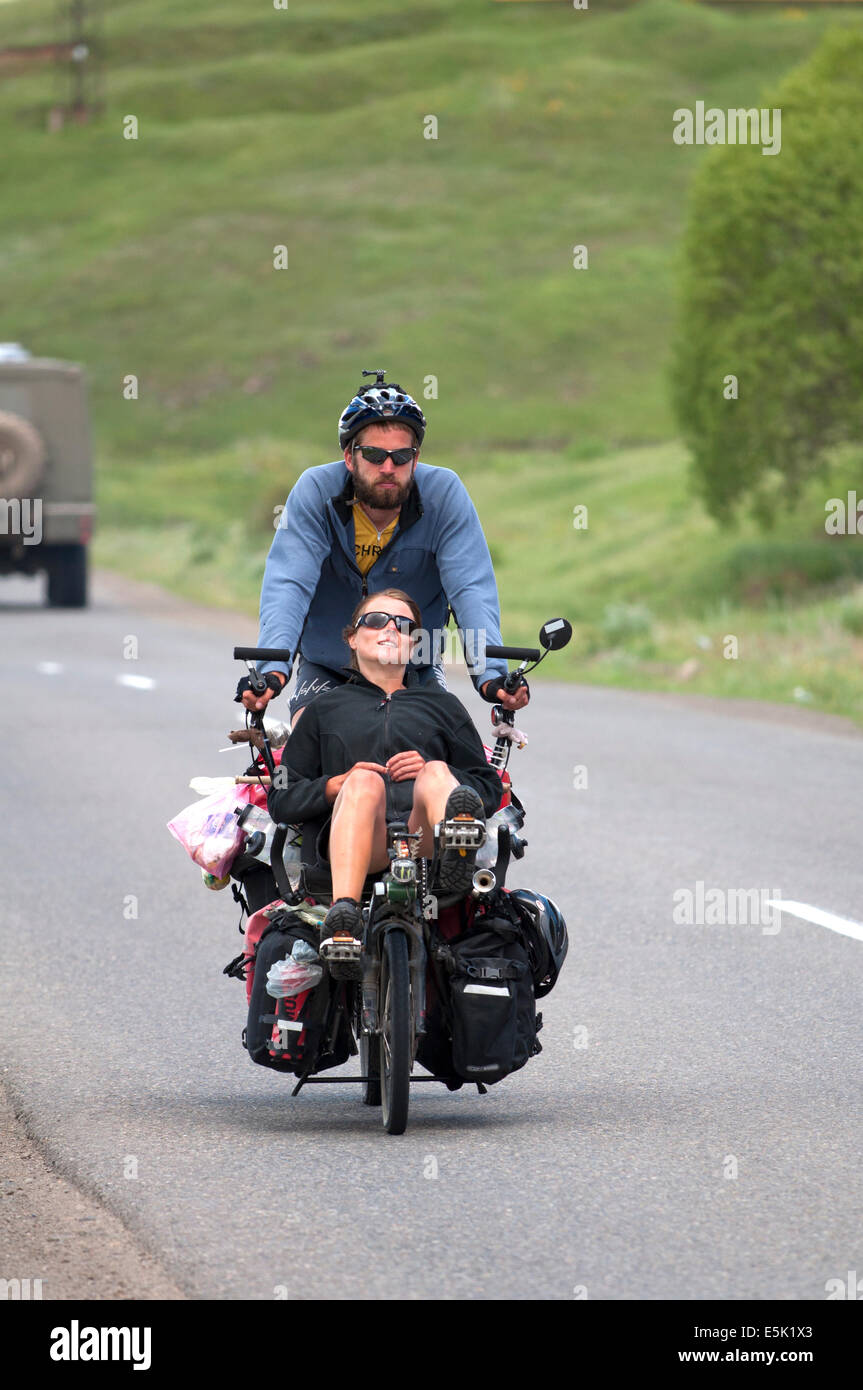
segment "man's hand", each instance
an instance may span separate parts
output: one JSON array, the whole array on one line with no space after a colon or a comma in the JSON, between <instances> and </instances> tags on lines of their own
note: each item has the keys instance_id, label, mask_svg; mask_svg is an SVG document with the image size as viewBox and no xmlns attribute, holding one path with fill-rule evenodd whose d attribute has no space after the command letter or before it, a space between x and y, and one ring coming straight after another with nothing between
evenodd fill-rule
<instances>
[{"instance_id":1,"label":"man's hand","mask_svg":"<svg viewBox=\"0 0 863 1390\"><path fill-rule=\"evenodd\" d=\"M386 766L392 780L397 782L402 780L415 779L424 765L426 760L415 749L398 753L390 758Z\"/></svg>"},{"instance_id":2,"label":"man's hand","mask_svg":"<svg viewBox=\"0 0 863 1390\"><path fill-rule=\"evenodd\" d=\"M386 766L372 762L361 762L355 764L346 772L328 779L325 788L325 794L330 804L334 803L347 777L357 768L375 771L385 776L388 770Z\"/></svg>"},{"instance_id":3,"label":"man's hand","mask_svg":"<svg viewBox=\"0 0 863 1390\"><path fill-rule=\"evenodd\" d=\"M242 693L241 702L244 708L252 712L259 712L265 709L267 705L277 692L269 688L257 697L252 690L246 690ZM287 677L281 672L267 673L275 676L280 681L282 691L287 683Z\"/></svg>"},{"instance_id":4,"label":"man's hand","mask_svg":"<svg viewBox=\"0 0 863 1390\"><path fill-rule=\"evenodd\" d=\"M501 683L495 693L494 686L497 678L493 678L481 687L486 698L493 696L505 709L514 711L525 707L529 701L529 691L526 684L521 685L513 695L506 692Z\"/></svg>"}]
</instances>

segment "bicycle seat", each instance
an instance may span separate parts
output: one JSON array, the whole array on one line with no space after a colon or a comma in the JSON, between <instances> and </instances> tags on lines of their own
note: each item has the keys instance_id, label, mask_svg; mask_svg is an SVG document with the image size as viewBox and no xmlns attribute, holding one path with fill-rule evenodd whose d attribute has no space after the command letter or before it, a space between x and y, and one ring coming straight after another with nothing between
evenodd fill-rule
<instances>
[{"instance_id":1,"label":"bicycle seat","mask_svg":"<svg viewBox=\"0 0 863 1390\"><path fill-rule=\"evenodd\" d=\"M318 901L331 903L333 895L330 863L325 854L329 836L329 820L319 829L312 829L310 833L303 832L306 855L301 856L303 880L302 884L308 893ZM363 901L373 893L375 884L383 879L387 868L366 875L359 898ZM406 831L408 826L399 821L390 824Z\"/></svg>"},{"instance_id":2,"label":"bicycle seat","mask_svg":"<svg viewBox=\"0 0 863 1390\"><path fill-rule=\"evenodd\" d=\"M303 864L302 868L303 876L303 885L311 896L321 902L332 902L332 879L329 865L313 864L314 865ZM361 901L373 892L374 884L382 878L386 870L382 870L377 873L368 875L364 881L361 893Z\"/></svg>"}]
</instances>

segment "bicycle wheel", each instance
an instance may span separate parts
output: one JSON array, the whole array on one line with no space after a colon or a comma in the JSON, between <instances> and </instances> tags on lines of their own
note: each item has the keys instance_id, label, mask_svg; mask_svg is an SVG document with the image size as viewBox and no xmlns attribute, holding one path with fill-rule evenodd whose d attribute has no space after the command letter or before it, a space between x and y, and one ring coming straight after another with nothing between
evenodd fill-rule
<instances>
[{"instance_id":1,"label":"bicycle wheel","mask_svg":"<svg viewBox=\"0 0 863 1390\"><path fill-rule=\"evenodd\" d=\"M385 937L381 974L381 995L383 1002L381 1013L380 1062L382 1116L385 1129L392 1134L401 1134L406 1130L409 1099L411 1059L410 1038L410 987L408 943L403 930L392 930Z\"/></svg>"},{"instance_id":2,"label":"bicycle wheel","mask_svg":"<svg viewBox=\"0 0 863 1390\"><path fill-rule=\"evenodd\" d=\"M369 1106L381 1106L380 1055L380 1034L360 1034L359 1040L361 1073L370 1078L362 1087L362 1103Z\"/></svg>"}]
</instances>

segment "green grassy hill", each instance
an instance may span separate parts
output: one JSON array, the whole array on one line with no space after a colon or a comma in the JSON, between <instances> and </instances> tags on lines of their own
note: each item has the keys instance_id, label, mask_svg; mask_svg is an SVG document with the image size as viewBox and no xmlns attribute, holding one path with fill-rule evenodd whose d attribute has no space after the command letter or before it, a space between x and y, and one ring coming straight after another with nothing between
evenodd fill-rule
<instances>
[{"instance_id":1,"label":"green grassy hill","mask_svg":"<svg viewBox=\"0 0 863 1390\"><path fill-rule=\"evenodd\" d=\"M763 91L812 52L826 27L863 25L859 12L758 9L742 13L662 0L576 12L569 6L384 0L367 13L352 0L272 8L262 0L119 0L105 11L107 113L101 122L48 135L44 118L57 89L51 71L31 69L0 78L3 179L0 203L0 336L89 365L96 425L100 514L97 559L214 602L255 604L275 506L303 466L336 458L336 420L365 367L382 366L417 395L434 375L440 395L428 402L427 462L458 468L478 504L497 563L506 638L527 640L544 617L563 611L579 626L578 643L554 664L557 675L677 687L687 658L687 688L804 699L863 718L861 544L832 542L823 534L823 500L764 539L748 529L720 534L688 494L686 461L675 442L665 378L674 312L674 268L690 179L705 151L673 144L671 112L700 98L721 107L757 105ZM0 5L0 46L53 38L54 0ZM715 656L719 630L742 636L739 661ZM590 530L573 531L572 506L589 503ZM573 244L589 246L590 270L572 270ZM125 375L139 376L139 400L122 399ZM273 270L273 246L288 245L289 269ZM138 117L139 139L123 140L123 117ZM438 118L438 139L422 138L427 116Z\"/></svg>"}]
</instances>

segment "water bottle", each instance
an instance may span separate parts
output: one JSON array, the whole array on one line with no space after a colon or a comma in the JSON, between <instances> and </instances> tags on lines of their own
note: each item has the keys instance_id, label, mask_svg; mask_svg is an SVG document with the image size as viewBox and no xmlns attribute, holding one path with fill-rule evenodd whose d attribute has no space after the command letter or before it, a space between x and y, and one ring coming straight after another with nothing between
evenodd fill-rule
<instances>
[{"instance_id":1,"label":"water bottle","mask_svg":"<svg viewBox=\"0 0 863 1390\"><path fill-rule=\"evenodd\" d=\"M266 809L250 803L235 808L235 812L238 822L246 834L250 835L259 830L266 832L273 823Z\"/></svg>"},{"instance_id":2,"label":"water bottle","mask_svg":"<svg viewBox=\"0 0 863 1390\"><path fill-rule=\"evenodd\" d=\"M523 814L511 804L495 812L486 822L486 841L477 852L475 862L477 868L493 869L496 863L498 854L498 833L501 825L508 825L512 836L516 839L515 833L523 823Z\"/></svg>"},{"instance_id":3,"label":"water bottle","mask_svg":"<svg viewBox=\"0 0 863 1390\"><path fill-rule=\"evenodd\" d=\"M247 837L244 852L265 862L269 864L272 842L276 827L266 809L253 804L249 804L235 809L238 822Z\"/></svg>"},{"instance_id":4,"label":"water bottle","mask_svg":"<svg viewBox=\"0 0 863 1390\"><path fill-rule=\"evenodd\" d=\"M302 861L302 837L297 826L289 826L283 850L283 859L287 872L293 881L294 873L298 874Z\"/></svg>"},{"instance_id":5,"label":"water bottle","mask_svg":"<svg viewBox=\"0 0 863 1390\"><path fill-rule=\"evenodd\" d=\"M505 808L498 811L486 821L486 840L476 853L475 864L476 868L493 868L497 860L498 852L498 830L500 825L506 821Z\"/></svg>"}]
</instances>

